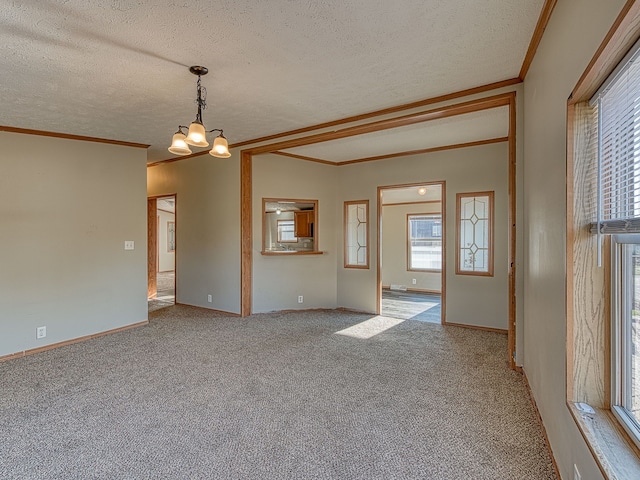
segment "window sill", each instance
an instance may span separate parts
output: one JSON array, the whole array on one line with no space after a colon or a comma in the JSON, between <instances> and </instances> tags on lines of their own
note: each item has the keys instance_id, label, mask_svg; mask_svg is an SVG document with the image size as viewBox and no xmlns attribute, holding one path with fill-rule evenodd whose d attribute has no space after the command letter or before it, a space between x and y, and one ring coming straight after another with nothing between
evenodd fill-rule
<instances>
[{"instance_id":1,"label":"window sill","mask_svg":"<svg viewBox=\"0 0 640 480\"><path fill-rule=\"evenodd\" d=\"M620 426L609 410L595 408L595 415L586 414L580 411L573 402L568 402L567 405L578 427L602 472L604 477L608 479L619 479L636 478L640 469L640 450L634 445Z\"/></svg>"}]
</instances>

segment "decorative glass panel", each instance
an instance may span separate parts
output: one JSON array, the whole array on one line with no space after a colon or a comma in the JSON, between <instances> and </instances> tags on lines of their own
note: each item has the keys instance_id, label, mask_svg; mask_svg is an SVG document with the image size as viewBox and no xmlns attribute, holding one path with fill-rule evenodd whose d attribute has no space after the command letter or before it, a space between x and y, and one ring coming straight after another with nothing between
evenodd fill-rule
<instances>
[{"instance_id":1,"label":"decorative glass panel","mask_svg":"<svg viewBox=\"0 0 640 480\"><path fill-rule=\"evenodd\" d=\"M175 222L168 222L167 225L167 251L170 252L174 252L175 250Z\"/></svg>"},{"instance_id":2,"label":"decorative glass panel","mask_svg":"<svg viewBox=\"0 0 640 480\"><path fill-rule=\"evenodd\" d=\"M492 241L494 192L463 193L457 195L457 222L458 226L457 235L458 240L456 274L493 275L493 248Z\"/></svg>"},{"instance_id":3,"label":"decorative glass panel","mask_svg":"<svg viewBox=\"0 0 640 480\"><path fill-rule=\"evenodd\" d=\"M345 218L345 254L344 264L345 268L369 268L368 229L368 210L369 204L368 200L361 201L345 202L344 212Z\"/></svg>"}]
</instances>

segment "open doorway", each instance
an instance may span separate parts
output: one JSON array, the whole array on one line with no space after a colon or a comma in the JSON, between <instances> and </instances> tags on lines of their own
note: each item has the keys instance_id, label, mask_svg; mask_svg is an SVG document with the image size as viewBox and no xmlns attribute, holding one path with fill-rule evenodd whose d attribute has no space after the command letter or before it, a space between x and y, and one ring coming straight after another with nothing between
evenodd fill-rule
<instances>
[{"instance_id":1,"label":"open doorway","mask_svg":"<svg viewBox=\"0 0 640 480\"><path fill-rule=\"evenodd\" d=\"M175 304L176 296L176 195L169 195L148 199L148 280L148 298L149 312Z\"/></svg>"},{"instance_id":2,"label":"open doorway","mask_svg":"<svg viewBox=\"0 0 640 480\"><path fill-rule=\"evenodd\" d=\"M380 187L379 232L380 244L379 281L380 314L388 317L444 324L444 307L443 302L445 285L444 268L444 243L445 233L444 182L430 182L418 184Z\"/></svg>"}]
</instances>

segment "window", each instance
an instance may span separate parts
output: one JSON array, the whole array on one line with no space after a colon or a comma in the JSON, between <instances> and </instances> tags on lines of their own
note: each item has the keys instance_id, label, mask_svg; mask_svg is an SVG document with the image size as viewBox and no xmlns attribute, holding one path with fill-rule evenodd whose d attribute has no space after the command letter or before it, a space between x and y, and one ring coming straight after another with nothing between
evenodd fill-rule
<instances>
[{"instance_id":1,"label":"window","mask_svg":"<svg viewBox=\"0 0 640 480\"><path fill-rule=\"evenodd\" d=\"M612 271L612 312L613 316L612 329L612 370L614 374L612 380L612 409L614 414L633 437L640 438L640 235L616 235L613 240ZM628 243L635 240L639 243Z\"/></svg>"},{"instance_id":2,"label":"window","mask_svg":"<svg viewBox=\"0 0 640 480\"><path fill-rule=\"evenodd\" d=\"M298 242L294 232L295 226L294 220L277 220L277 238L279 243L289 243Z\"/></svg>"},{"instance_id":3,"label":"window","mask_svg":"<svg viewBox=\"0 0 640 480\"><path fill-rule=\"evenodd\" d=\"M493 276L493 226L494 192L461 193L457 194L457 209L456 216L457 220L456 243L456 274Z\"/></svg>"},{"instance_id":4,"label":"window","mask_svg":"<svg viewBox=\"0 0 640 480\"><path fill-rule=\"evenodd\" d=\"M344 203L344 223L345 221L344 234L344 264L345 268L369 268L368 229L368 214L369 200L361 201L349 201Z\"/></svg>"},{"instance_id":5,"label":"window","mask_svg":"<svg viewBox=\"0 0 640 480\"><path fill-rule=\"evenodd\" d=\"M408 270L427 270L440 271L442 267L442 214L407 214L408 249Z\"/></svg>"},{"instance_id":6,"label":"window","mask_svg":"<svg viewBox=\"0 0 640 480\"><path fill-rule=\"evenodd\" d=\"M592 114L592 128L597 137L594 174L596 178L595 218L590 231L598 237L598 263L603 263L600 257L602 235L611 235L611 398L612 412L640 447L640 63L637 46L609 77L591 100Z\"/></svg>"}]
</instances>

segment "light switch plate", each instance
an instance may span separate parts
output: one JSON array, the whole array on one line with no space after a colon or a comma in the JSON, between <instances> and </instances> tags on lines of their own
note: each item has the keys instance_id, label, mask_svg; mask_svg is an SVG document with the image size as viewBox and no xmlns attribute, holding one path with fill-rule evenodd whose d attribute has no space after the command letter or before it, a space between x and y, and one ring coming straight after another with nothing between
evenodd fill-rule
<instances>
[{"instance_id":1,"label":"light switch plate","mask_svg":"<svg viewBox=\"0 0 640 480\"><path fill-rule=\"evenodd\" d=\"M127 250L134 250L134 241L125 241L124 244L124 249Z\"/></svg>"}]
</instances>

